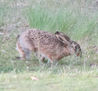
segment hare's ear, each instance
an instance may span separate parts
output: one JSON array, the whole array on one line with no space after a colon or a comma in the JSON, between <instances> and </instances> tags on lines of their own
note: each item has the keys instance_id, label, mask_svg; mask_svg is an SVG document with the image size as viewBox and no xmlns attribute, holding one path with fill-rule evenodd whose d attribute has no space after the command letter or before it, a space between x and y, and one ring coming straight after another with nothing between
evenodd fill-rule
<instances>
[{"instance_id":1,"label":"hare's ear","mask_svg":"<svg viewBox=\"0 0 98 91\"><path fill-rule=\"evenodd\" d=\"M70 38L65 34L61 32L56 31L55 34L56 35L58 35L62 37L62 39L67 41L71 42Z\"/></svg>"},{"instance_id":2,"label":"hare's ear","mask_svg":"<svg viewBox=\"0 0 98 91\"><path fill-rule=\"evenodd\" d=\"M55 34L58 40L60 41L66 46L69 44L64 35L65 34L61 34L63 33L57 31L56 33L55 31Z\"/></svg>"}]
</instances>

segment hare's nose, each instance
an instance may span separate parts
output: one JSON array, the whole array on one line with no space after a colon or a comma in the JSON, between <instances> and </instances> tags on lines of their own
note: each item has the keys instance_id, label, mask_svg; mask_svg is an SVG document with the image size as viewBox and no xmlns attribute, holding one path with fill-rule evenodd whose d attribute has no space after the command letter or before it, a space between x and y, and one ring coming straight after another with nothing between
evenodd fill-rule
<instances>
[{"instance_id":1,"label":"hare's nose","mask_svg":"<svg viewBox=\"0 0 98 91\"><path fill-rule=\"evenodd\" d=\"M82 57L82 53L77 53L77 57L78 56Z\"/></svg>"},{"instance_id":2,"label":"hare's nose","mask_svg":"<svg viewBox=\"0 0 98 91\"><path fill-rule=\"evenodd\" d=\"M77 56L80 56L79 52L78 54L77 52Z\"/></svg>"}]
</instances>

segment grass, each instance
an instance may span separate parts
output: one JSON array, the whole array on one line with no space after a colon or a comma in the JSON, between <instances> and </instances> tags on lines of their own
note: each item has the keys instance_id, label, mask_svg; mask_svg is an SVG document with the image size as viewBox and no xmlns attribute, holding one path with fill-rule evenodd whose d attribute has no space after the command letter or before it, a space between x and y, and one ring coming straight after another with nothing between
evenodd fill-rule
<instances>
[{"instance_id":1,"label":"grass","mask_svg":"<svg viewBox=\"0 0 98 91\"><path fill-rule=\"evenodd\" d=\"M49 72L35 72L31 73L29 72L16 74L14 73L7 74L9 73L3 74L1 74L0 77L0 90L3 91L22 91L20 90L29 91L27 90L32 91L39 91L40 88L40 91L51 91L49 90L54 91L54 90L61 91L93 91L91 90L96 91L98 90L97 83L98 85L98 79L96 75L97 75L98 73L96 74L96 70L93 72L86 72L78 73L80 72L74 73L68 73L64 72L62 73L54 74L48 71ZM32 80L31 77L34 76L38 78L38 80Z\"/></svg>"},{"instance_id":2,"label":"grass","mask_svg":"<svg viewBox=\"0 0 98 91\"><path fill-rule=\"evenodd\" d=\"M0 2L0 33L4 33L4 35L0 35L0 91L22 91L20 90L29 91L27 90L34 91L40 91L38 90L45 91L43 90L50 91L48 90L55 91L53 90L62 91L97 91L98 89L97 85L98 83L98 32L98 13L97 9L98 7L95 8L93 4L96 3L91 0L73 0L75 1L69 0L60 0L62 1L54 0L42 0L38 1L34 0L16 0L11 1L9 0L3 0L1 1ZM17 34L21 33L27 27L23 27L28 23L31 28L35 28L47 31L52 32L54 33L56 30L61 31L67 34L72 39L78 42L81 46L83 52L83 56L84 57L80 58L75 57L75 55L67 57L63 59L59 62L57 66L49 67L50 66L47 64L40 65L38 61L32 54L32 58L29 60L22 61L20 60L16 60L15 57L19 55L15 48L16 46L16 38ZM38 78L38 80L32 80L31 77L33 76Z\"/></svg>"},{"instance_id":3,"label":"grass","mask_svg":"<svg viewBox=\"0 0 98 91\"><path fill-rule=\"evenodd\" d=\"M98 19L98 15L97 14L98 12L96 13L93 14L92 11L87 8L82 7L78 6L74 6L74 3L73 4L74 7L73 8L70 4L69 7L64 6L66 5L61 5L63 4L62 1L60 2L59 3L58 7L55 6L58 6L54 4L57 2L53 2L53 7L54 8L50 9L52 6L49 7L49 5L50 3L47 4L42 6L42 5L39 4L34 7L35 8L30 7L27 11L28 11L27 16L30 26L36 28L43 30L54 31L58 30L61 31L66 32L70 36L75 39L79 40L95 31L96 31L95 28L97 28L98 24L97 19ZM44 0L42 3L46 3Z\"/></svg>"}]
</instances>

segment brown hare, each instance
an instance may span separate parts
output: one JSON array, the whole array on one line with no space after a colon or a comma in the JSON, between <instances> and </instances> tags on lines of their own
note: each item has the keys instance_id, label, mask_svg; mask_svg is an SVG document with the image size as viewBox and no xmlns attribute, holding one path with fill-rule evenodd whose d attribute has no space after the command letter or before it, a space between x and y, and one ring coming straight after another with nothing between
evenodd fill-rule
<instances>
[{"instance_id":1,"label":"brown hare","mask_svg":"<svg viewBox=\"0 0 98 91\"><path fill-rule=\"evenodd\" d=\"M47 59L51 62L49 63L52 63L61 59L64 57L74 54L78 55L76 56L81 56L81 52L82 54L81 50L80 45L74 41L70 40L70 38L66 35L65 34L60 32L56 32L55 34L44 31L33 29L29 30L28 30L24 32L19 36L18 37L16 45L16 47L20 55L20 58L23 60L30 57L30 55L32 52L36 54L39 59L39 60L44 61L42 60Z\"/></svg>"}]
</instances>

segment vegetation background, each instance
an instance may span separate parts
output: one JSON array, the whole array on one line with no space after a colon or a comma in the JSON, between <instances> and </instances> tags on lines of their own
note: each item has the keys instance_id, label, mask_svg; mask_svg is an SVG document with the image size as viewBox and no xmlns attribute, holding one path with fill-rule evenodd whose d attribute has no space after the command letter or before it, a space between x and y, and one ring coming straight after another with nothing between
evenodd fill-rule
<instances>
[{"instance_id":1,"label":"vegetation background","mask_svg":"<svg viewBox=\"0 0 98 91\"><path fill-rule=\"evenodd\" d=\"M0 91L40 91L56 91L98 91L98 0L0 0ZM29 28L33 28L40 29L46 31L53 32L53 34L56 30L61 31L68 35L72 39L78 42L81 46L83 54L83 58L79 58L75 57L75 55L67 57L61 60L57 66L49 67L46 63L42 65L40 65L37 59L32 54L32 56L31 60L27 60L23 61L19 60L15 60L15 57L19 55L15 48L16 48L16 36L22 32Z\"/></svg>"}]
</instances>

